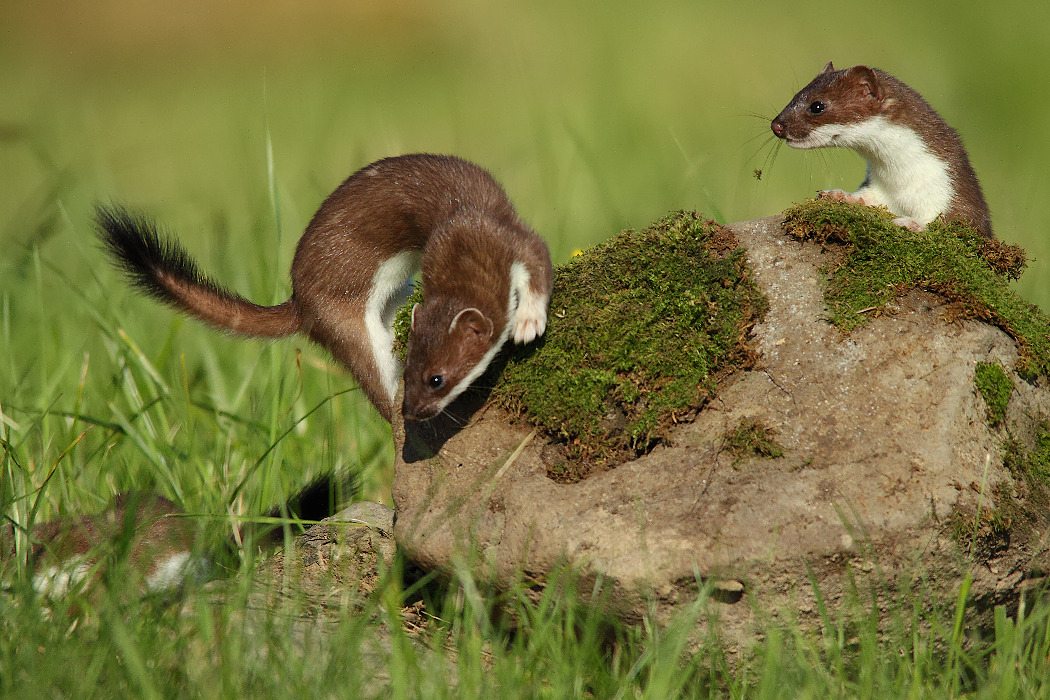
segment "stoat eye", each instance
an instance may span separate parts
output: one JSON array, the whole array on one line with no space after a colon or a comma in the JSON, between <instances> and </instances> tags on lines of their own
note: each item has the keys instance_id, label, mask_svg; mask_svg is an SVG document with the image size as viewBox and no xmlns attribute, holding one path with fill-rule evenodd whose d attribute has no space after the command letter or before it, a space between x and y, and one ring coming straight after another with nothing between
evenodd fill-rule
<instances>
[{"instance_id":1,"label":"stoat eye","mask_svg":"<svg viewBox=\"0 0 1050 700\"><path fill-rule=\"evenodd\" d=\"M438 374L430 377L427 382L429 388L436 390L442 387L444 383L444 379L443 375Z\"/></svg>"},{"instance_id":2,"label":"stoat eye","mask_svg":"<svg viewBox=\"0 0 1050 700\"><path fill-rule=\"evenodd\" d=\"M821 101L815 101L809 105L809 111L814 114L819 114L826 110L826 104Z\"/></svg>"}]
</instances>

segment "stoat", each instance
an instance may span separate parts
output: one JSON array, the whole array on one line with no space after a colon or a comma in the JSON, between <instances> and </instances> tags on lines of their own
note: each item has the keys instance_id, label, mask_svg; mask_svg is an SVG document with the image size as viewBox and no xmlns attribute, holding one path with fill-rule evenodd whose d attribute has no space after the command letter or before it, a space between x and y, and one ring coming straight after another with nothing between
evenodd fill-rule
<instances>
[{"instance_id":1,"label":"stoat","mask_svg":"<svg viewBox=\"0 0 1050 700\"><path fill-rule=\"evenodd\" d=\"M96 215L101 239L136 287L146 293L217 328L242 335L274 338L302 332L327 350L350 371L379 413L390 421L400 374L399 362L392 353L394 315L404 296L407 282L420 267L425 302L414 310L405 372L404 417L422 421L438 415L483 372L507 338L526 344L544 333L553 273L545 242L520 219L502 188L485 169L453 156L415 154L382 159L355 172L324 200L300 239L291 268L292 298L275 306L258 306L202 275L194 261L174 239L161 237L153 223L119 208L100 207Z\"/></svg>"},{"instance_id":2,"label":"stoat","mask_svg":"<svg viewBox=\"0 0 1050 700\"><path fill-rule=\"evenodd\" d=\"M277 522L318 521L332 516L343 503L332 497L356 488L356 481L351 473L322 474L280 505L272 508L261 518L235 522L235 530L220 547L204 548L199 542L199 518L190 516L169 499L151 491L128 491L117 494L105 510L91 515L70 515L34 524L27 532L28 549L23 560L29 567L36 590L51 597L60 597L71 591L87 591L102 570L116 560L124 560L127 572L145 593L171 591L190 581L202 582L218 571L220 562L230 553L250 542L251 547L266 548L281 544L285 530ZM15 560L16 538L13 521L0 525L0 563ZM367 511L367 503L359 502L351 508Z\"/></svg>"},{"instance_id":3,"label":"stoat","mask_svg":"<svg viewBox=\"0 0 1050 700\"><path fill-rule=\"evenodd\" d=\"M29 532L29 561L33 571L33 584L38 592L58 598L70 591L86 588L97 574L102 564L100 560L108 545L121 544L126 548L128 568L140 575L144 592L159 592L177 588L188 578L203 578L210 568L209 560L194 554L194 525L174 503L159 495L143 492L127 492L117 495L109 508L97 515L60 518L35 525ZM15 554L14 529L9 523L0 530L0 550L6 558Z\"/></svg>"},{"instance_id":4,"label":"stoat","mask_svg":"<svg viewBox=\"0 0 1050 700\"><path fill-rule=\"evenodd\" d=\"M794 148L846 147L853 150L867 161L866 179L852 196L840 190L822 191L821 196L870 205L882 205L899 216L894 223L919 231L936 218L966 221L986 237L992 237L989 209L960 137L915 90L881 70L860 65L836 71L830 61L819 75L803 88L771 123L773 133Z\"/></svg>"}]
</instances>

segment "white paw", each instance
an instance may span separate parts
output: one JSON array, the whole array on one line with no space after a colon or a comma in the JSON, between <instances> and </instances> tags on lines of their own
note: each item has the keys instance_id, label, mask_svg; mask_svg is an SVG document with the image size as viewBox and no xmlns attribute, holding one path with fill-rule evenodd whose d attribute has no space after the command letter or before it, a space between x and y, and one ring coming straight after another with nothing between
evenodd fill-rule
<instances>
[{"instance_id":1,"label":"white paw","mask_svg":"<svg viewBox=\"0 0 1050 700\"><path fill-rule=\"evenodd\" d=\"M897 217L891 222L898 226L917 232L923 231L925 227L913 218L909 217Z\"/></svg>"},{"instance_id":2,"label":"white paw","mask_svg":"<svg viewBox=\"0 0 1050 700\"><path fill-rule=\"evenodd\" d=\"M527 294L522 300L517 309L513 321L513 338L515 343L524 344L530 342L544 333L546 325L546 299Z\"/></svg>"}]
</instances>

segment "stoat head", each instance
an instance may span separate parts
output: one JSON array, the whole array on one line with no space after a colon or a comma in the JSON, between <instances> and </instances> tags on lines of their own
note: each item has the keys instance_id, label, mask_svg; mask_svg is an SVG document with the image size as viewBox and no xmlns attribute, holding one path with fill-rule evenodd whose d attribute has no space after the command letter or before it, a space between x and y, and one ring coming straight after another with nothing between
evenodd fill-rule
<instances>
[{"instance_id":1,"label":"stoat head","mask_svg":"<svg viewBox=\"0 0 1050 700\"><path fill-rule=\"evenodd\" d=\"M879 115L885 106L885 87L874 69L864 66L856 66L843 70L835 70L830 61L815 78L797 94L770 124L774 135L785 140L791 147L804 149L834 146L853 147L848 141L851 127Z\"/></svg>"},{"instance_id":2,"label":"stoat head","mask_svg":"<svg viewBox=\"0 0 1050 700\"><path fill-rule=\"evenodd\" d=\"M417 303L413 309L404 378L403 416L408 421L424 421L436 417L483 372L494 355L499 339L493 321L475 307L457 308L444 304L429 303L422 306Z\"/></svg>"}]
</instances>

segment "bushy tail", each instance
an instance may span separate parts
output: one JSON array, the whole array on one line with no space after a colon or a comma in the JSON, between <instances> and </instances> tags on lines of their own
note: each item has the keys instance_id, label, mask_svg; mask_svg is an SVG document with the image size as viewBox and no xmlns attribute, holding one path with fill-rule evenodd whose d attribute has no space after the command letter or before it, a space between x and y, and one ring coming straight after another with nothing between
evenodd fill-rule
<instances>
[{"instance_id":1,"label":"bushy tail","mask_svg":"<svg viewBox=\"0 0 1050 700\"><path fill-rule=\"evenodd\" d=\"M293 298L276 306L260 306L223 287L200 272L196 263L174 238L160 235L155 224L146 217L135 215L121 207L99 207L96 211L96 221L100 240L135 288L148 295L219 329L243 335L262 337L280 337L296 333L302 328Z\"/></svg>"}]
</instances>

